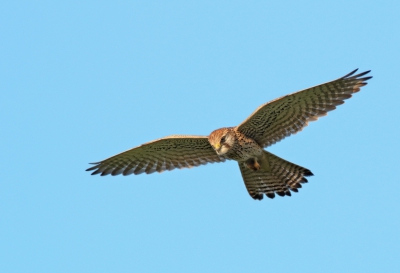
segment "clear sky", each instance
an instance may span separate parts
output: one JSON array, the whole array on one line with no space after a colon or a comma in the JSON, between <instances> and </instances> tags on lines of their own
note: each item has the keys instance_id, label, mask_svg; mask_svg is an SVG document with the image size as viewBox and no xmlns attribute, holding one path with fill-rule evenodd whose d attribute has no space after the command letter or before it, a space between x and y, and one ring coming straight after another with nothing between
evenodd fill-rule
<instances>
[{"instance_id":1,"label":"clear sky","mask_svg":"<svg viewBox=\"0 0 400 273\"><path fill-rule=\"evenodd\" d=\"M3 1L0 5L0 161L2 168L0 190L0 272L400 272L399 127L400 1L198 1ZM300 133L267 149L277 155L311 170L315 175L298 193L288 197L255 201L247 193L236 163L230 162L150 175L102 177L85 172L89 162L98 161L151 140L173 134L207 135L216 128L238 125L261 104L286 94L341 77L355 68L372 71L374 77L363 90L327 116L313 123Z\"/></svg>"}]
</instances>

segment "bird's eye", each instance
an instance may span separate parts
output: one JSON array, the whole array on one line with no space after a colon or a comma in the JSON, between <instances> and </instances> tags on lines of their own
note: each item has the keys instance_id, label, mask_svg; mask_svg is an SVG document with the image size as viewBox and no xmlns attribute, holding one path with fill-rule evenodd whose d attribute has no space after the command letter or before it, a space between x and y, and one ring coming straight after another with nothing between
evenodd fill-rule
<instances>
[{"instance_id":1,"label":"bird's eye","mask_svg":"<svg viewBox=\"0 0 400 273\"><path fill-rule=\"evenodd\" d=\"M223 136L220 141L221 144L225 142L225 136Z\"/></svg>"}]
</instances>

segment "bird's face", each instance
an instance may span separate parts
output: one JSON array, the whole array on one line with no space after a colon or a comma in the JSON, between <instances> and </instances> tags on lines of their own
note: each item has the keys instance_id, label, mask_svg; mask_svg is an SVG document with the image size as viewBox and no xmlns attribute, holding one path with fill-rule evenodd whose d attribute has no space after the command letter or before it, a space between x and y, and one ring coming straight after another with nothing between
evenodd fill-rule
<instances>
[{"instance_id":1,"label":"bird's face","mask_svg":"<svg viewBox=\"0 0 400 273\"><path fill-rule=\"evenodd\" d=\"M235 142L236 138L235 139L235 134L231 128L222 128L216 130L212 132L208 138L209 141L212 146L217 153L219 155L223 155L227 153L233 146Z\"/></svg>"}]
</instances>

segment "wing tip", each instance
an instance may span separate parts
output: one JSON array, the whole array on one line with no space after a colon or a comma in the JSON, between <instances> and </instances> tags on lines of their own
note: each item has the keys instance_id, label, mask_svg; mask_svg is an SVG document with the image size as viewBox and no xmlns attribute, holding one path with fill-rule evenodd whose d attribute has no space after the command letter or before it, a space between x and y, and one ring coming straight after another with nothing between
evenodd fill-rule
<instances>
[{"instance_id":1,"label":"wing tip","mask_svg":"<svg viewBox=\"0 0 400 273\"><path fill-rule=\"evenodd\" d=\"M303 175L307 177L311 176L315 176L314 175L310 170L307 169L305 170Z\"/></svg>"},{"instance_id":2,"label":"wing tip","mask_svg":"<svg viewBox=\"0 0 400 273\"><path fill-rule=\"evenodd\" d=\"M373 76L369 76L364 78L359 78L361 77L365 75L366 75L372 71L370 70L368 70L355 75L354 74L359 70L358 68L354 70L339 79L347 79L351 78L352 79L356 79L365 81L371 79L372 77Z\"/></svg>"},{"instance_id":3,"label":"wing tip","mask_svg":"<svg viewBox=\"0 0 400 273\"><path fill-rule=\"evenodd\" d=\"M358 71L358 68L355 69L349 73L342 77L340 78L342 79L347 78L353 75L354 74Z\"/></svg>"},{"instance_id":4,"label":"wing tip","mask_svg":"<svg viewBox=\"0 0 400 273\"><path fill-rule=\"evenodd\" d=\"M91 173L91 175L96 175L101 173L103 172L99 171L99 169L96 170Z\"/></svg>"}]
</instances>

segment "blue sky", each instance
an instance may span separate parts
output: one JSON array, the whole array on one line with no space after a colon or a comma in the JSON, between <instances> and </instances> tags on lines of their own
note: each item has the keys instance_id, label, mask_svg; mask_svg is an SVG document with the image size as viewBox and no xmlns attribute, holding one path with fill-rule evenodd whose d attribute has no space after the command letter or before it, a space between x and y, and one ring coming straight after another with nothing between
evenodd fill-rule
<instances>
[{"instance_id":1,"label":"blue sky","mask_svg":"<svg viewBox=\"0 0 400 273\"><path fill-rule=\"evenodd\" d=\"M0 4L0 121L2 125L0 147L2 172L0 187L0 272L253 272L400 272L399 168L399 121L400 5L395 1L166 1L5 1ZM298 193L288 197L255 201L248 195L235 161L150 175L105 177L93 176L84 171L90 162L98 161L148 141L172 134L207 135L216 128L238 125L260 105L277 97L343 76L355 68L371 70L374 77L363 90L327 116L313 123L300 133L267 149L279 156L310 169L315 175Z\"/></svg>"}]
</instances>

